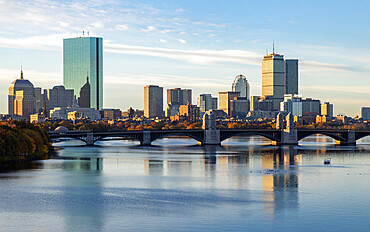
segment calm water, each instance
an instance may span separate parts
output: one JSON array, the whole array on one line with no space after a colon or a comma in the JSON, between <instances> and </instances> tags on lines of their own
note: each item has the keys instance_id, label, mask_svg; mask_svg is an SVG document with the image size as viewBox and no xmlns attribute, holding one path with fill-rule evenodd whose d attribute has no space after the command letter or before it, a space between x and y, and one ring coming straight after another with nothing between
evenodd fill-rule
<instances>
[{"instance_id":1,"label":"calm water","mask_svg":"<svg viewBox=\"0 0 370 232\"><path fill-rule=\"evenodd\" d=\"M269 141L258 137L247 138L237 137L228 140L221 146L198 147L194 140L182 138L176 139L170 138L157 141L153 147L137 147L133 141L104 141L93 147L81 147L77 141L69 141L56 144L57 149L52 159L23 164L16 167L0 167L0 231L369 231L370 223L370 139L360 141L357 147L339 147L326 137L316 136L305 139L299 146L289 147L280 147L271 146ZM332 165L323 165L323 160L328 157L332 158Z\"/></svg>"}]
</instances>

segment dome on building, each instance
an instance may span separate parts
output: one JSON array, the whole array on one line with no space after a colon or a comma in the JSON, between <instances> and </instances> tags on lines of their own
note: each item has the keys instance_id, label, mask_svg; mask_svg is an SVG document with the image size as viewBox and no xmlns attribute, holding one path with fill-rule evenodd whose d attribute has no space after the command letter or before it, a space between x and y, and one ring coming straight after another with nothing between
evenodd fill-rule
<instances>
[{"instance_id":1,"label":"dome on building","mask_svg":"<svg viewBox=\"0 0 370 232\"><path fill-rule=\"evenodd\" d=\"M68 132L69 131L68 128L67 128L63 126L61 126L57 127L54 131L64 132Z\"/></svg>"}]
</instances>

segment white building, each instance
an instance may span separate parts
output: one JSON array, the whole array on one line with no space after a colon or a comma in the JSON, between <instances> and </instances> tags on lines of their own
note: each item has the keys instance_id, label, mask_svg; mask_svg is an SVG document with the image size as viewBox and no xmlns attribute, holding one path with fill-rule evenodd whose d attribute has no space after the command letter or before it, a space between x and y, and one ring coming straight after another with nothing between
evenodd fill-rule
<instances>
[{"instance_id":1,"label":"white building","mask_svg":"<svg viewBox=\"0 0 370 232\"><path fill-rule=\"evenodd\" d=\"M284 101L280 103L280 111L290 112L295 116L302 116L302 96L298 95L289 94L285 94L284 97Z\"/></svg>"}]
</instances>

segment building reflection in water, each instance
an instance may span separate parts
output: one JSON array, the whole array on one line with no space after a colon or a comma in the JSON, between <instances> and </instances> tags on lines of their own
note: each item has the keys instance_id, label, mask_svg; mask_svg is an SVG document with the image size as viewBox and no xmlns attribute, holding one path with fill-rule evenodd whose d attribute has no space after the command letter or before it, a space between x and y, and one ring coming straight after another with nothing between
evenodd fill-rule
<instances>
[{"instance_id":1,"label":"building reflection in water","mask_svg":"<svg viewBox=\"0 0 370 232\"><path fill-rule=\"evenodd\" d=\"M95 149L93 154L89 154L89 157L76 158L68 156L69 157L63 157L64 150L59 158L64 160L61 164L63 172L65 172L62 176L62 182L61 186L68 186L61 189L61 202L64 202L62 210L64 211L64 221L65 231L76 231L74 230L89 231L93 230L98 231L104 230L103 229L105 218L104 219L105 211L104 204L102 171L103 167L103 159L99 157L99 149Z\"/></svg>"},{"instance_id":2,"label":"building reflection in water","mask_svg":"<svg viewBox=\"0 0 370 232\"><path fill-rule=\"evenodd\" d=\"M287 148L279 148L271 152L263 152L262 157L262 188L265 213L269 218L274 219L277 211L284 209L298 208L298 174L297 176L298 167L297 166L301 159L301 157L297 155L297 150L291 146Z\"/></svg>"}]
</instances>

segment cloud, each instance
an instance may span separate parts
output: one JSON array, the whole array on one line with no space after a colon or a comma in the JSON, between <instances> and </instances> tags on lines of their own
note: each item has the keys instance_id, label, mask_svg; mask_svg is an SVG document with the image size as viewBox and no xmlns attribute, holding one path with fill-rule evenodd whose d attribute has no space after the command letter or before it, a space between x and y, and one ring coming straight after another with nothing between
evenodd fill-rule
<instances>
[{"instance_id":1,"label":"cloud","mask_svg":"<svg viewBox=\"0 0 370 232\"><path fill-rule=\"evenodd\" d=\"M115 29L119 31L124 31L128 30L129 27L126 25L116 25Z\"/></svg>"},{"instance_id":2,"label":"cloud","mask_svg":"<svg viewBox=\"0 0 370 232\"><path fill-rule=\"evenodd\" d=\"M166 29L165 30L161 30L160 33L165 34L171 32L175 31L174 30Z\"/></svg>"},{"instance_id":3,"label":"cloud","mask_svg":"<svg viewBox=\"0 0 370 232\"><path fill-rule=\"evenodd\" d=\"M158 40L162 43L166 43L168 41L164 39L162 39Z\"/></svg>"},{"instance_id":4,"label":"cloud","mask_svg":"<svg viewBox=\"0 0 370 232\"><path fill-rule=\"evenodd\" d=\"M141 31L146 32L155 31L156 29L156 27L152 26L147 26L147 29L141 29Z\"/></svg>"},{"instance_id":5,"label":"cloud","mask_svg":"<svg viewBox=\"0 0 370 232\"><path fill-rule=\"evenodd\" d=\"M306 91L316 91L314 92L321 91L326 92L331 91L329 92L343 93L347 93L354 94L352 93L361 94L370 94L370 88L367 86L344 86L332 85L330 86L300 86L300 89Z\"/></svg>"},{"instance_id":6,"label":"cloud","mask_svg":"<svg viewBox=\"0 0 370 232\"><path fill-rule=\"evenodd\" d=\"M173 49L153 47L135 46L119 44L105 43L104 48L106 52L125 54L136 55L141 55L157 57L179 60L191 63L200 64L204 64L208 65L222 62L226 62L246 64L255 65L261 65L261 55L256 53L247 51L239 50L189 50Z\"/></svg>"},{"instance_id":7,"label":"cloud","mask_svg":"<svg viewBox=\"0 0 370 232\"><path fill-rule=\"evenodd\" d=\"M186 44L188 42L186 40L182 39L177 39L177 41L183 44Z\"/></svg>"},{"instance_id":8,"label":"cloud","mask_svg":"<svg viewBox=\"0 0 370 232\"><path fill-rule=\"evenodd\" d=\"M101 22L95 22L91 24L94 28L99 29L103 28L104 26L105 25Z\"/></svg>"},{"instance_id":9,"label":"cloud","mask_svg":"<svg viewBox=\"0 0 370 232\"><path fill-rule=\"evenodd\" d=\"M300 61L301 71L305 72L306 71L353 71L353 68L349 67L348 65L338 64L333 64L315 61Z\"/></svg>"}]
</instances>

